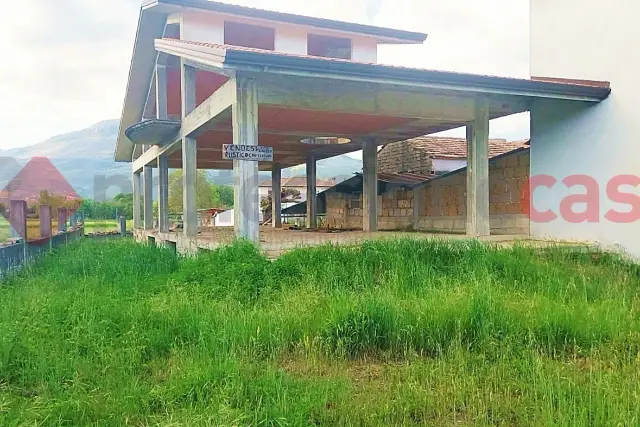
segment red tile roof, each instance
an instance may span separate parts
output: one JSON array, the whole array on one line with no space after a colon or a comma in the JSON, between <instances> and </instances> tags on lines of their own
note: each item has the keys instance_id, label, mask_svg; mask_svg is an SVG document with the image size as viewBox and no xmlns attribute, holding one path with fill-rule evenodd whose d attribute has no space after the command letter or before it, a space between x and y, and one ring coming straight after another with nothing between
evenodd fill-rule
<instances>
[{"instance_id":1,"label":"red tile roof","mask_svg":"<svg viewBox=\"0 0 640 427\"><path fill-rule=\"evenodd\" d=\"M288 188L297 187L302 188L306 187L306 176L294 176L296 177L284 178L281 179L281 188ZM336 184L335 180L326 180L316 179L316 187L321 188L328 188L333 186ZM269 178L269 180L264 180L261 184L260 182L260 187L272 187L272 182Z\"/></svg>"},{"instance_id":2,"label":"red tile roof","mask_svg":"<svg viewBox=\"0 0 640 427\"><path fill-rule=\"evenodd\" d=\"M411 139L407 141L414 149L426 152L434 159L450 160L463 159L467 159L467 144L465 138L442 137L425 136ZM521 148L528 146L530 140L514 141L508 141L505 139L489 139L489 156L490 158Z\"/></svg>"}]
</instances>

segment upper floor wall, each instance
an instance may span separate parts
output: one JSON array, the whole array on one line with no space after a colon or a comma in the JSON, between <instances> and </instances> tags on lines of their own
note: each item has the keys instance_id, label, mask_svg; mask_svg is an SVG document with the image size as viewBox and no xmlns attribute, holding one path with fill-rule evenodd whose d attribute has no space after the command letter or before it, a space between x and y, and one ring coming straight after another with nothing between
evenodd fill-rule
<instances>
[{"instance_id":1,"label":"upper floor wall","mask_svg":"<svg viewBox=\"0 0 640 427\"><path fill-rule=\"evenodd\" d=\"M171 22L177 22L180 27L179 32L179 37L184 40L217 44L222 44L269 50L288 54L317 56L352 60L360 62L377 63L377 48L378 42L376 37L322 29L292 24L203 11L187 11L173 17Z\"/></svg>"}]
</instances>

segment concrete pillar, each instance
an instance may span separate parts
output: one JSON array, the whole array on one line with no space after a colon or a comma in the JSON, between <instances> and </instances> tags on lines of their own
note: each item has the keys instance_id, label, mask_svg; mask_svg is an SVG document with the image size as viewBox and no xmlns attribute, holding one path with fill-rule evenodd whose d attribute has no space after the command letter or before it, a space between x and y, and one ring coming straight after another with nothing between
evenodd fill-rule
<instances>
[{"instance_id":1,"label":"concrete pillar","mask_svg":"<svg viewBox=\"0 0 640 427\"><path fill-rule=\"evenodd\" d=\"M153 169L147 166L143 168L143 205L144 225L144 229L147 230L153 229Z\"/></svg>"},{"instance_id":2,"label":"concrete pillar","mask_svg":"<svg viewBox=\"0 0 640 427\"><path fill-rule=\"evenodd\" d=\"M158 227L159 231L165 233L169 231L169 215L168 200L169 176L168 158L165 154L158 157ZM159 63L156 67L156 105L157 119L164 120L168 120L167 101L167 79L166 66Z\"/></svg>"},{"instance_id":3,"label":"concrete pillar","mask_svg":"<svg viewBox=\"0 0 640 427\"><path fill-rule=\"evenodd\" d=\"M489 204L489 165L488 161L489 111L488 98L481 97L476 100L475 119L472 125L467 126L467 207L466 232L469 237L481 237L490 235Z\"/></svg>"},{"instance_id":4,"label":"concrete pillar","mask_svg":"<svg viewBox=\"0 0 640 427\"><path fill-rule=\"evenodd\" d=\"M309 229L313 229L317 228L317 190L316 186L317 182L317 166L316 159L314 155L307 156L306 171L306 177L307 181L306 183L307 201L306 205L307 209L306 227Z\"/></svg>"},{"instance_id":5,"label":"concrete pillar","mask_svg":"<svg viewBox=\"0 0 640 427\"><path fill-rule=\"evenodd\" d=\"M237 237L247 239L255 242L259 242L259 220L260 204L258 186L258 162L233 160L235 204L234 210L235 232ZM233 105L233 143L237 145L258 145L258 109L257 88L254 79L236 78L236 100Z\"/></svg>"},{"instance_id":6,"label":"concrete pillar","mask_svg":"<svg viewBox=\"0 0 640 427\"><path fill-rule=\"evenodd\" d=\"M59 208L58 211L58 219L57 228L59 233L63 233L67 231L68 210L63 208Z\"/></svg>"},{"instance_id":7,"label":"concrete pillar","mask_svg":"<svg viewBox=\"0 0 640 427\"><path fill-rule=\"evenodd\" d=\"M281 180L282 175L281 172L281 167L276 164L274 164L272 168L272 226L275 228L282 228L282 218L281 216L282 206L281 193L282 195Z\"/></svg>"},{"instance_id":8,"label":"concrete pillar","mask_svg":"<svg viewBox=\"0 0 640 427\"><path fill-rule=\"evenodd\" d=\"M22 200L11 200L9 208L10 210L10 215L9 219L10 225L14 233L14 237L22 237L26 242L27 238L27 205L26 201Z\"/></svg>"},{"instance_id":9,"label":"concrete pillar","mask_svg":"<svg viewBox=\"0 0 640 427\"><path fill-rule=\"evenodd\" d=\"M45 205L41 205L39 211L39 220L40 238L48 238L52 236L52 210L51 206Z\"/></svg>"},{"instance_id":10,"label":"concrete pillar","mask_svg":"<svg viewBox=\"0 0 640 427\"><path fill-rule=\"evenodd\" d=\"M73 229L77 228L78 222L78 216L77 212L73 212L71 215L70 220L70 227Z\"/></svg>"},{"instance_id":11,"label":"concrete pillar","mask_svg":"<svg viewBox=\"0 0 640 427\"><path fill-rule=\"evenodd\" d=\"M198 232L197 215L196 189L197 167L197 142L195 138L183 137L182 142L183 191L183 222L184 226L183 231L184 235L190 237L196 237ZM196 108L196 69L185 64L183 59L181 66L182 74L182 120Z\"/></svg>"},{"instance_id":12,"label":"concrete pillar","mask_svg":"<svg viewBox=\"0 0 640 427\"><path fill-rule=\"evenodd\" d=\"M366 232L373 232L377 231L378 204L377 155L377 141L373 138L367 138L363 143L363 230Z\"/></svg>"},{"instance_id":13,"label":"concrete pillar","mask_svg":"<svg viewBox=\"0 0 640 427\"><path fill-rule=\"evenodd\" d=\"M158 218L159 232L169 232L169 206L168 201L169 193L168 195L169 183L169 174L168 157L162 154L158 159Z\"/></svg>"},{"instance_id":14,"label":"concrete pillar","mask_svg":"<svg viewBox=\"0 0 640 427\"><path fill-rule=\"evenodd\" d=\"M142 187L141 176L140 172L134 173L132 177L133 185L133 225L134 229L138 229L142 228L141 203L141 193ZM76 220L76 216L74 213L74 221Z\"/></svg>"}]
</instances>

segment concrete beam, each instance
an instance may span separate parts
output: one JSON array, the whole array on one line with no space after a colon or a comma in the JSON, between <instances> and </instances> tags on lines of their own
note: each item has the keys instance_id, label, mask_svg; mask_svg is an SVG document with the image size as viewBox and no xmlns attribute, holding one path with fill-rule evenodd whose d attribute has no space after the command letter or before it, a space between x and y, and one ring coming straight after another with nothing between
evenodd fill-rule
<instances>
[{"instance_id":1,"label":"concrete beam","mask_svg":"<svg viewBox=\"0 0 640 427\"><path fill-rule=\"evenodd\" d=\"M488 99L481 97L476 100L475 119L472 125L467 126L467 209L466 230L468 237L481 237L490 235L489 202L489 165L488 161L489 113Z\"/></svg>"},{"instance_id":2,"label":"concrete beam","mask_svg":"<svg viewBox=\"0 0 640 427\"><path fill-rule=\"evenodd\" d=\"M141 173L135 171L132 176L133 188L133 225L134 229L138 229L142 228L141 196L142 190L142 184Z\"/></svg>"},{"instance_id":3,"label":"concrete beam","mask_svg":"<svg viewBox=\"0 0 640 427\"><path fill-rule=\"evenodd\" d=\"M197 169L197 142L195 138L191 138L183 135L182 140L183 189L183 231L185 236L192 237L196 237L198 232L197 215L196 189ZM196 103L196 72L195 68L185 65L183 59L181 64L182 76L181 80L182 96L182 119L184 123L186 117L195 109Z\"/></svg>"},{"instance_id":4,"label":"concrete beam","mask_svg":"<svg viewBox=\"0 0 640 427\"><path fill-rule=\"evenodd\" d=\"M273 164L272 169L272 226L275 228L282 228L282 221L281 210L282 212L281 195L282 190L281 187L281 167L276 164Z\"/></svg>"},{"instance_id":5,"label":"concrete beam","mask_svg":"<svg viewBox=\"0 0 640 427\"><path fill-rule=\"evenodd\" d=\"M326 80L297 78L270 77L259 86L259 104L279 105L283 107L373 115L380 115L421 119L432 119L464 123L474 119L474 101L473 97L438 95L414 90L391 90L378 84L366 83L342 83L337 86Z\"/></svg>"},{"instance_id":6,"label":"concrete beam","mask_svg":"<svg viewBox=\"0 0 640 427\"><path fill-rule=\"evenodd\" d=\"M306 177L307 181L306 185L307 197L307 209L306 228L313 229L317 228L317 175L317 165L315 156L311 155L307 158L306 169Z\"/></svg>"},{"instance_id":7,"label":"concrete beam","mask_svg":"<svg viewBox=\"0 0 640 427\"><path fill-rule=\"evenodd\" d=\"M217 90L206 100L201 104L192 110L182 121L182 127L178 138L174 142L161 146L153 146L139 156L133 163L133 167L134 171L138 171L148 164L154 161L162 155L171 153L179 149L181 143L185 136L194 138L204 131L209 130L217 118L222 118L221 115L230 111L236 95L235 81L231 80ZM159 119L167 119L167 116L162 117L158 116ZM156 76L162 78L161 73ZM163 97L166 101L166 92ZM158 98L158 102L161 102L161 98ZM159 111L166 112L166 109ZM166 70L164 73L166 79Z\"/></svg>"},{"instance_id":8,"label":"concrete beam","mask_svg":"<svg viewBox=\"0 0 640 427\"><path fill-rule=\"evenodd\" d=\"M363 231L368 232L373 232L377 231L378 206L378 199L377 195L378 191L377 166L377 141L372 138L367 138L363 143Z\"/></svg>"},{"instance_id":9,"label":"concrete beam","mask_svg":"<svg viewBox=\"0 0 640 427\"><path fill-rule=\"evenodd\" d=\"M237 237L244 238L255 242L259 242L259 214L260 204L258 186L258 162L233 160L235 200L234 218L235 224L235 232ZM236 99L233 105L233 143L237 145L258 145L258 106L257 87L255 81L251 79L240 78L235 81L236 89Z\"/></svg>"},{"instance_id":10,"label":"concrete beam","mask_svg":"<svg viewBox=\"0 0 640 427\"><path fill-rule=\"evenodd\" d=\"M219 88L206 100L196 108L183 120L182 127L182 136L194 137L206 129L208 124L221 114L231 108L236 99L236 84L235 79L231 79Z\"/></svg>"}]
</instances>

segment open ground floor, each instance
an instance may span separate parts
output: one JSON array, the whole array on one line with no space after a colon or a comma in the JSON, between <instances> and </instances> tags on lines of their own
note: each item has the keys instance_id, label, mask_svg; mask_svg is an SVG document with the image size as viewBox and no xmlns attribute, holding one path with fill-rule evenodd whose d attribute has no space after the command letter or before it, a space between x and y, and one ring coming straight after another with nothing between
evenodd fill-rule
<instances>
[{"instance_id":1,"label":"open ground floor","mask_svg":"<svg viewBox=\"0 0 640 427\"><path fill-rule=\"evenodd\" d=\"M372 240L423 239L452 240L460 240L468 238L464 233L449 233L394 231L367 232L361 231L346 231L283 229L265 226L260 228L259 239L259 245L264 254L271 258L276 258L288 251L298 248L330 244L335 245L350 245ZM180 232L170 232L162 233L155 230L134 230L134 237L139 242L146 242L161 246L174 247L178 253L187 254L195 254L202 251L214 250L224 245L231 244L235 238L234 227L204 227L199 230L197 237L189 237ZM507 235L493 235L480 238L481 241L510 245L517 243L540 245L549 243L550 241L539 241L531 240L527 234L511 234Z\"/></svg>"}]
</instances>

